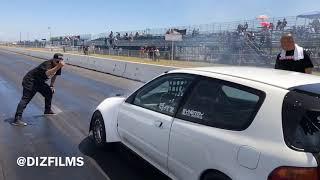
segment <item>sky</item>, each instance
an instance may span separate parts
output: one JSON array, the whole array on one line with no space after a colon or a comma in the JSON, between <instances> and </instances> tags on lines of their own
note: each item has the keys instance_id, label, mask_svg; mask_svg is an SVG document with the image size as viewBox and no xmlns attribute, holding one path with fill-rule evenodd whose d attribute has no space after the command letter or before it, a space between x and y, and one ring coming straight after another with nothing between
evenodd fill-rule
<instances>
[{"instance_id":1,"label":"sky","mask_svg":"<svg viewBox=\"0 0 320 180\"><path fill-rule=\"evenodd\" d=\"M299 14L311 11L320 10L320 0L217 0L133 0L49 0L0 0L0 41L14 41L19 40L21 31L21 40L30 40L48 38L51 32L51 36L59 36L77 34L95 34L110 31L122 31L137 30L149 28L164 28L174 26L204 24L215 22L226 22L238 20L254 19L257 15L265 14L272 17L295 16Z\"/></svg>"}]
</instances>

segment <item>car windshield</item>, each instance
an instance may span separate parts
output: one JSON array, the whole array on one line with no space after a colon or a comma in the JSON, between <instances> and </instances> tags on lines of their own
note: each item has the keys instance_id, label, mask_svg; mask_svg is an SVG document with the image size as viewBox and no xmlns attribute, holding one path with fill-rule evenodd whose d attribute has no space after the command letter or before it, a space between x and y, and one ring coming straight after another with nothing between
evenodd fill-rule
<instances>
[{"instance_id":1,"label":"car windshield","mask_svg":"<svg viewBox=\"0 0 320 180\"><path fill-rule=\"evenodd\" d=\"M320 152L320 88L320 84L310 84L291 88L290 92L286 96L284 100L282 112L283 120L283 125L285 140L288 146L295 149L308 152L316 153Z\"/></svg>"}]
</instances>

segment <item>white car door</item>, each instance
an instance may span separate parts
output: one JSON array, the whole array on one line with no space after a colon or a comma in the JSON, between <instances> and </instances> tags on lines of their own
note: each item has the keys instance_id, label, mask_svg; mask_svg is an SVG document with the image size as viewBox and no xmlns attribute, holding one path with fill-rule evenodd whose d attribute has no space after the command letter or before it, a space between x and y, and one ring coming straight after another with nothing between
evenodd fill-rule
<instances>
[{"instance_id":1,"label":"white car door","mask_svg":"<svg viewBox=\"0 0 320 180\"><path fill-rule=\"evenodd\" d=\"M209 169L216 169L228 175L233 175L238 173L240 164L236 161L237 153L241 139L240 132L244 130L250 125L254 118L264 99L264 93L254 89L237 84L210 78L203 78L194 85L192 90L186 94L182 104L177 113L171 128L168 157L168 164L169 174L176 179L187 180L199 179L202 172ZM253 156L250 160L251 164L243 164L254 169L258 162L258 156Z\"/></svg>"},{"instance_id":2,"label":"white car door","mask_svg":"<svg viewBox=\"0 0 320 180\"><path fill-rule=\"evenodd\" d=\"M123 143L164 172L167 173L167 159L169 136L174 114L175 114L179 103L183 95L192 82L193 80L193 76L182 74L168 74L158 78L147 84L141 88L127 99L126 102L121 105L118 117L118 131Z\"/></svg>"}]
</instances>

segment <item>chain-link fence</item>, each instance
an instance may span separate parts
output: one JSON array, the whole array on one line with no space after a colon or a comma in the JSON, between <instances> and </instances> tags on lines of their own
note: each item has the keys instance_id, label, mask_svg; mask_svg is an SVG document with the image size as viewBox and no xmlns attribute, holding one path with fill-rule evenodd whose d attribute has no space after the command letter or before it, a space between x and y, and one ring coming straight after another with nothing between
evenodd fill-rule
<instances>
[{"instance_id":1,"label":"chain-link fence","mask_svg":"<svg viewBox=\"0 0 320 180\"><path fill-rule=\"evenodd\" d=\"M127 60L136 60L140 59L158 62L163 61L172 64L176 61L188 63L193 62L203 65L221 64L242 65L267 66L273 66L277 54L281 51L279 41L283 33L291 31L294 35L297 43L310 51L315 65L319 67L320 49L320 32L317 32L317 28L312 27L311 21L306 19L301 19L294 17L279 17L268 19L268 27L263 27L262 21L257 19L236 21L224 23L216 23L188 26L184 26L156 29L149 29L137 31L115 32L110 39L110 32L91 36L91 41L81 41L69 40L45 42L27 42L19 43L19 46L37 48L42 48L45 50L60 51L70 53L110 57L131 57L132 59L125 58ZM165 41L164 35L170 28L185 29L185 34L182 42L175 42L173 46L170 42Z\"/></svg>"}]
</instances>

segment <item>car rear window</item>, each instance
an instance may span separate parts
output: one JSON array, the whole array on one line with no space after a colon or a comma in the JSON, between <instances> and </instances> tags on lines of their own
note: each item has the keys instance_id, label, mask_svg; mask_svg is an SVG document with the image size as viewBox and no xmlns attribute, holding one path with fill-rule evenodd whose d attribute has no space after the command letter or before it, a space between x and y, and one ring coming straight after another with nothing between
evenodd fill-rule
<instances>
[{"instance_id":1,"label":"car rear window","mask_svg":"<svg viewBox=\"0 0 320 180\"><path fill-rule=\"evenodd\" d=\"M311 84L309 85L300 86L289 89L291 90L285 97L283 104L282 114L283 122L284 137L287 145L292 148L296 150L309 152L316 153L320 153L320 88L320 84Z\"/></svg>"},{"instance_id":2,"label":"car rear window","mask_svg":"<svg viewBox=\"0 0 320 180\"><path fill-rule=\"evenodd\" d=\"M182 105L177 114L177 118L188 121L212 127L225 129L239 131L245 130L250 125L263 102L265 96L264 92L238 84L229 82L205 78L197 83L183 105Z\"/></svg>"},{"instance_id":3,"label":"car rear window","mask_svg":"<svg viewBox=\"0 0 320 180\"><path fill-rule=\"evenodd\" d=\"M316 83L318 84L310 84L299 86L297 86L293 88L290 88L294 91L302 92L304 93L316 96L320 96L320 83Z\"/></svg>"}]
</instances>

